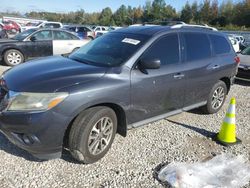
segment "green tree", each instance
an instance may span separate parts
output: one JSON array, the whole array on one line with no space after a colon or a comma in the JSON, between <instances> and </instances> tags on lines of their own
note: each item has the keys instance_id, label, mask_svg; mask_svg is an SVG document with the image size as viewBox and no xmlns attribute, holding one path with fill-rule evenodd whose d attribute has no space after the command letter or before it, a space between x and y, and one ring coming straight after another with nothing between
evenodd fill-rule
<instances>
[{"instance_id":1,"label":"green tree","mask_svg":"<svg viewBox=\"0 0 250 188\"><path fill-rule=\"evenodd\" d=\"M103 9L100 15L99 20L100 25L107 25L105 26L111 25L112 19L112 11L110 7L107 7Z\"/></svg>"},{"instance_id":2,"label":"green tree","mask_svg":"<svg viewBox=\"0 0 250 188\"><path fill-rule=\"evenodd\" d=\"M175 9L170 5L168 5L164 7L163 16L163 20L174 20L178 18L178 16Z\"/></svg>"},{"instance_id":3,"label":"green tree","mask_svg":"<svg viewBox=\"0 0 250 188\"><path fill-rule=\"evenodd\" d=\"M166 5L165 0L154 0L152 4L152 13L154 20L165 20L166 18L164 16L165 9Z\"/></svg>"},{"instance_id":4,"label":"green tree","mask_svg":"<svg viewBox=\"0 0 250 188\"><path fill-rule=\"evenodd\" d=\"M199 11L199 7L197 1L194 1L191 7L193 20L191 20L197 24L200 23L201 19L200 12Z\"/></svg>"},{"instance_id":5,"label":"green tree","mask_svg":"<svg viewBox=\"0 0 250 188\"><path fill-rule=\"evenodd\" d=\"M181 20L187 23L190 23L193 18L192 10L191 6L190 6L188 1L187 1L181 12Z\"/></svg>"},{"instance_id":6,"label":"green tree","mask_svg":"<svg viewBox=\"0 0 250 188\"><path fill-rule=\"evenodd\" d=\"M150 0L147 0L144 7L143 8L143 13L144 11L143 16L143 20L144 22L153 21L154 18L152 12L152 5Z\"/></svg>"},{"instance_id":7,"label":"green tree","mask_svg":"<svg viewBox=\"0 0 250 188\"><path fill-rule=\"evenodd\" d=\"M231 24L233 19L234 11L234 6L231 0L226 1L228 2L223 2L220 7L220 16L224 18L225 18L225 25Z\"/></svg>"},{"instance_id":8,"label":"green tree","mask_svg":"<svg viewBox=\"0 0 250 188\"><path fill-rule=\"evenodd\" d=\"M134 22L137 23L141 23L143 18L143 10L140 5L138 8L134 8Z\"/></svg>"},{"instance_id":9,"label":"green tree","mask_svg":"<svg viewBox=\"0 0 250 188\"><path fill-rule=\"evenodd\" d=\"M211 18L211 13L210 2L211 4L210 0L204 0L204 2L201 8L200 13L201 17L201 21L205 23L209 23L209 22Z\"/></svg>"},{"instance_id":10,"label":"green tree","mask_svg":"<svg viewBox=\"0 0 250 188\"><path fill-rule=\"evenodd\" d=\"M123 26L126 25L127 19L128 19L127 16L128 15L126 6L125 5L121 5L119 9L115 12L114 17L113 17L116 24L117 25Z\"/></svg>"}]
</instances>

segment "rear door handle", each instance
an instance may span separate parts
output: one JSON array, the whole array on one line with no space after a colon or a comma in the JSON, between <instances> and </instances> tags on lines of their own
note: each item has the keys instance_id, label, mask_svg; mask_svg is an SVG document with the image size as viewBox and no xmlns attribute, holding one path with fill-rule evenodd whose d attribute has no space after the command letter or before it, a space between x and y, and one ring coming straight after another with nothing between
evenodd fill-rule
<instances>
[{"instance_id":1,"label":"rear door handle","mask_svg":"<svg viewBox=\"0 0 250 188\"><path fill-rule=\"evenodd\" d=\"M174 79L180 79L184 78L185 75L181 73L178 73L174 75Z\"/></svg>"}]
</instances>

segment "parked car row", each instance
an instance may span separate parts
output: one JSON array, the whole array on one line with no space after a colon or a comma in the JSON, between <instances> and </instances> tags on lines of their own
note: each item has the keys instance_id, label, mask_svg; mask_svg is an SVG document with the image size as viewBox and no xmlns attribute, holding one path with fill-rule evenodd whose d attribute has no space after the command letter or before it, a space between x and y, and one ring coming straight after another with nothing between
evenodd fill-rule
<instances>
[{"instance_id":1,"label":"parked car row","mask_svg":"<svg viewBox=\"0 0 250 188\"><path fill-rule=\"evenodd\" d=\"M89 40L82 40L78 37L69 32L63 30L53 29L41 29L33 28L35 29L30 29L18 34L14 37L10 39L4 40L0 40L0 57L4 62L7 65L11 66L15 66L24 62L29 59L34 58L55 55L59 55L68 54L79 48L89 42Z\"/></svg>"},{"instance_id":2,"label":"parked car row","mask_svg":"<svg viewBox=\"0 0 250 188\"><path fill-rule=\"evenodd\" d=\"M21 27L21 31L25 31L25 30L37 28L37 29L40 28L63 28L63 24L59 22L43 21L45 22L30 22L25 25L27 26Z\"/></svg>"}]
</instances>

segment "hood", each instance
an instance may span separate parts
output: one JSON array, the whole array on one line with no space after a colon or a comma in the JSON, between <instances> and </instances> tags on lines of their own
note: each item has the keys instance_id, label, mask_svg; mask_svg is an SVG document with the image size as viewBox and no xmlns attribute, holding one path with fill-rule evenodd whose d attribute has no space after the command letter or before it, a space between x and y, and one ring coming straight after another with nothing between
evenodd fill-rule
<instances>
[{"instance_id":1,"label":"hood","mask_svg":"<svg viewBox=\"0 0 250 188\"><path fill-rule=\"evenodd\" d=\"M18 42L18 40L10 39L1 39L0 42L0 44L10 43L14 43Z\"/></svg>"},{"instance_id":2,"label":"hood","mask_svg":"<svg viewBox=\"0 0 250 188\"><path fill-rule=\"evenodd\" d=\"M4 73L3 78L5 81L7 88L10 90L18 92L54 92L59 89L65 87L81 83L88 82L92 80L95 80L101 77L105 74L107 68L103 67L98 67L78 62L64 57L58 56L51 57L32 61L19 65L9 70Z\"/></svg>"}]
</instances>

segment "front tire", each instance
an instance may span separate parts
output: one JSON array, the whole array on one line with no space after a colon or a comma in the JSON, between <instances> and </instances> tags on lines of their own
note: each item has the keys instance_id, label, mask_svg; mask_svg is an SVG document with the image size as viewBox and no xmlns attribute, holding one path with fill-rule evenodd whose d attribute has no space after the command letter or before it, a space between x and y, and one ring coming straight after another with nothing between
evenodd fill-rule
<instances>
[{"instance_id":1,"label":"front tire","mask_svg":"<svg viewBox=\"0 0 250 188\"><path fill-rule=\"evenodd\" d=\"M20 64L24 62L24 58L23 54L20 51L13 49L9 50L7 50L4 54L4 61L6 65L11 66L15 66Z\"/></svg>"},{"instance_id":2,"label":"front tire","mask_svg":"<svg viewBox=\"0 0 250 188\"><path fill-rule=\"evenodd\" d=\"M117 127L117 118L115 112L111 108L105 107L99 106L101 107L94 107L87 110L78 115L73 124L70 131L69 138L69 149L73 157L80 162L87 164L93 163L99 160L107 153L111 146L116 133Z\"/></svg>"},{"instance_id":3,"label":"front tire","mask_svg":"<svg viewBox=\"0 0 250 188\"><path fill-rule=\"evenodd\" d=\"M212 114L216 113L220 110L223 105L225 101L226 97L228 90L227 92L227 87L224 81L219 80L213 87L210 93L208 98L207 103L206 105L202 107L203 112L207 114Z\"/></svg>"}]
</instances>

